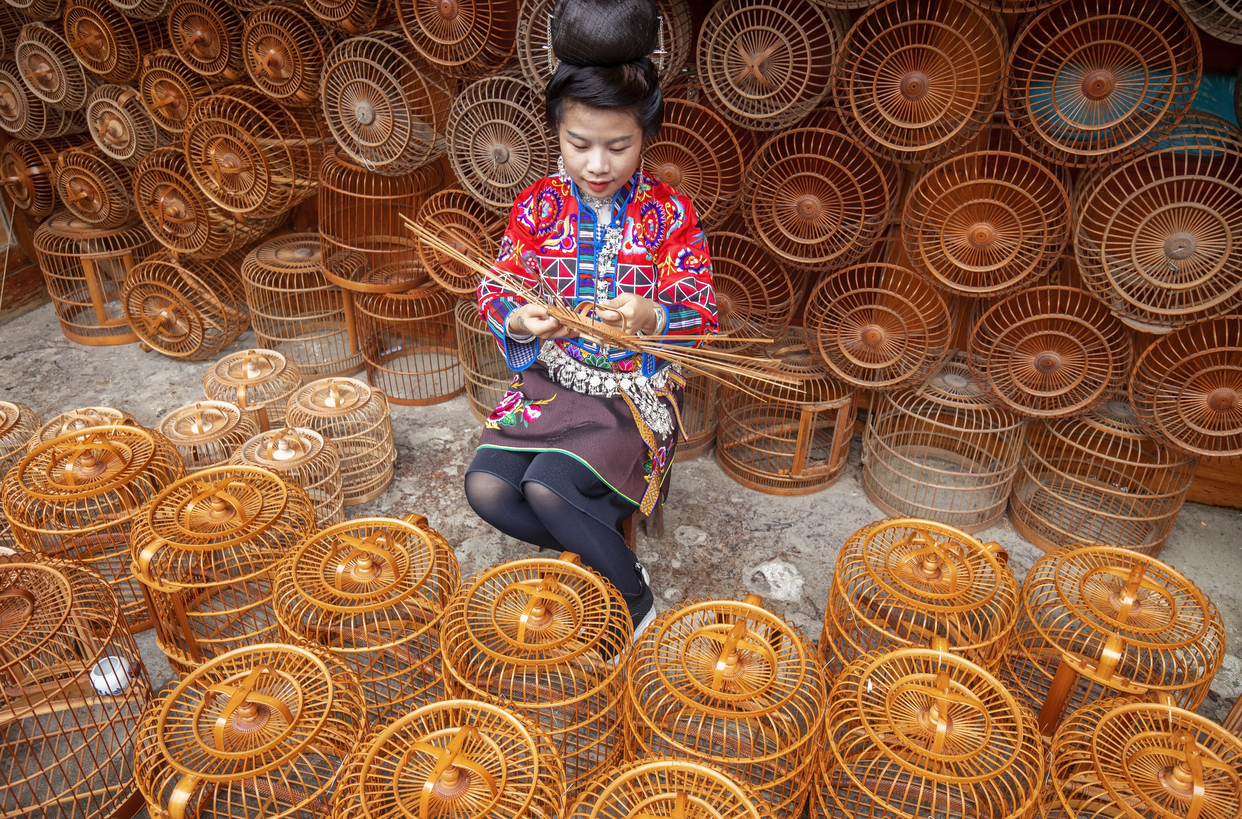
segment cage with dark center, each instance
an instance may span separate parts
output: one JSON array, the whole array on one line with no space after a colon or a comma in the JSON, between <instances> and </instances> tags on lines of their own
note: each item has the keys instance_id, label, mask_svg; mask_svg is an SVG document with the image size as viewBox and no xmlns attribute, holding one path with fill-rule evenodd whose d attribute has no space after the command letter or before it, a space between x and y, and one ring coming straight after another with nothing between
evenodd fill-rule
<instances>
[{"instance_id":1,"label":"cage with dark center","mask_svg":"<svg viewBox=\"0 0 1242 819\"><path fill-rule=\"evenodd\" d=\"M142 58L168 46L168 31L164 19L130 19L119 5L106 0L67 0L63 23L64 38L85 69L96 75L105 83L131 83L137 79L142 66Z\"/></svg>"},{"instance_id":2,"label":"cage with dark center","mask_svg":"<svg viewBox=\"0 0 1242 819\"><path fill-rule=\"evenodd\" d=\"M297 484L306 492L314 506L314 519L318 526L326 527L343 521L343 485L339 455L335 443L312 429L293 427L283 427L261 432L237 449L230 460L230 464L258 467L274 473L288 482Z\"/></svg>"},{"instance_id":3,"label":"cage with dark center","mask_svg":"<svg viewBox=\"0 0 1242 819\"><path fill-rule=\"evenodd\" d=\"M307 535L274 572L274 606L284 635L318 643L355 672L363 688L369 720L376 726L385 725L412 710L446 700L440 650L440 634L444 612L460 585L460 570L451 546L423 517L411 514L400 520L371 517L356 518Z\"/></svg>"},{"instance_id":4,"label":"cage with dark center","mask_svg":"<svg viewBox=\"0 0 1242 819\"><path fill-rule=\"evenodd\" d=\"M116 228L130 221L134 214L131 173L127 167L111 161L96 148L86 146L60 154L57 160L56 179L57 192L66 210L76 219L100 229Z\"/></svg>"},{"instance_id":5,"label":"cage with dark center","mask_svg":"<svg viewBox=\"0 0 1242 819\"><path fill-rule=\"evenodd\" d=\"M109 407L98 406L79 408L61 413L43 423L29 438L26 444L26 451L32 451L40 445L71 432L77 432L92 427L108 426L119 421L124 421L137 426L137 420L127 412Z\"/></svg>"},{"instance_id":6,"label":"cage with dark center","mask_svg":"<svg viewBox=\"0 0 1242 819\"><path fill-rule=\"evenodd\" d=\"M75 134L30 141L17 139L9 140L0 151L0 182L8 196L10 209L17 208L36 220L44 219L59 208L60 202L56 186L57 161L64 152L91 144L89 135Z\"/></svg>"},{"instance_id":7,"label":"cage with dark center","mask_svg":"<svg viewBox=\"0 0 1242 819\"><path fill-rule=\"evenodd\" d=\"M741 785L713 766L667 757L636 761L613 768L596 778L568 809L566 816L570 819L625 819L638 815L680 817L696 815L700 811L717 819L770 819L772 812L750 787Z\"/></svg>"},{"instance_id":8,"label":"cage with dark center","mask_svg":"<svg viewBox=\"0 0 1242 819\"><path fill-rule=\"evenodd\" d=\"M70 112L80 111L85 105L87 97L101 83L97 77L85 69L63 35L63 28L59 22L47 23L29 23L23 27L14 49L18 72L32 93L54 109Z\"/></svg>"},{"instance_id":9,"label":"cage with dark center","mask_svg":"<svg viewBox=\"0 0 1242 819\"><path fill-rule=\"evenodd\" d=\"M0 63L0 128L13 138L24 140L35 140L81 133L86 130L85 121L79 113L59 110L52 107L32 92L20 75L14 58Z\"/></svg>"},{"instance_id":10,"label":"cage with dark center","mask_svg":"<svg viewBox=\"0 0 1242 819\"><path fill-rule=\"evenodd\" d=\"M417 0L395 0L396 11L403 32L422 59L452 77L469 81L494 74L506 66L514 55L520 0L440 0L434 3Z\"/></svg>"},{"instance_id":11,"label":"cage with dark center","mask_svg":"<svg viewBox=\"0 0 1242 819\"><path fill-rule=\"evenodd\" d=\"M273 4L264 7L246 16L242 39L242 56L250 79L262 93L288 107L319 107L320 78L329 54L335 45L344 35L335 29L326 26L302 4Z\"/></svg>"},{"instance_id":12,"label":"cage with dark center","mask_svg":"<svg viewBox=\"0 0 1242 819\"><path fill-rule=\"evenodd\" d=\"M254 349L227 355L213 364L204 377L204 392L206 398L235 404L244 412L254 417L262 431L283 427L288 399L301 385L303 378L299 367L279 352L268 349Z\"/></svg>"},{"instance_id":13,"label":"cage with dark center","mask_svg":"<svg viewBox=\"0 0 1242 819\"><path fill-rule=\"evenodd\" d=\"M242 38L244 31L244 19L233 6L222 0L175 0L171 5L168 16L169 34L173 50L189 68L209 81L231 83L246 80L246 72L242 49Z\"/></svg>"},{"instance_id":14,"label":"cage with dark center","mask_svg":"<svg viewBox=\"0 0 1242 819\"><path fill-rule=\"evenodd\" d=\"M18 463L26 452L28 443L42 423L30 407L18 402L0 401L0 482L9 470ZM7 550L15 549L17 545L11 534L7 519L0 515L0 547Z\"/></svg>"},{"instance_id":15,"label":"cage with dark center","mask_svg":"<svg viewBox=\"0 0 1242 819\"><path fill-rule=\"evenodd\" d=\"M483 205L471 195L456 187L451 187L429 195L417 212L417 220L420 225L443 241L451 243L460 252L473 259L490 261L496 258L501 237L506 226L505 220ZM446 291L462 297L473 295L483 277L477 271L434 250L422 238L415 238L418 258L425 272Z\"/></svg>"},{"instance_id":16,"label":"cage with dark center","mask_svg":"<svg viewBox=\"0 0 1242 819\"><path fill-rule=\"evenodd\" d=\"M501 401L513 378L513 373L497 343L495 337L479 317L479 312L475 301L462 299L455 306L456 334L460 365L465 383L465 391L472 413L481 422L485 421ZM683 420L686 412L683 407Z\"/></svg>"},{"instance_id":17,"label":"cage with dark center","mask_svg":"<svg viewBox=\"0 0 1242 819\"><path fill-rule=\"evenodd\" d=\"M188 474L227 464L228 460L239 447L260 432L256 421L233 404L221 401L204 400L177 408L160 419L155 428L175 446L181 455Z\"/></svg>"},{"instance_id":18,"label":"cage with dark center","mask_svg":"<svg viewBox=\"0 0 1242 819\"><path fill-rule=\"evenodd\" d=\"M178 55L165 52L144 55L142 70L135 86L139 91L142 102L156 126L174 139L184 133L186 123L195 102L208 96L220 86L212 86L209 79L199 74Z\"/></svg>"},{"instance_id":19,"label":"cage with dark center","mask_svg":"<svg viewBox=\"0 0 1242 819\"><path fill-rule=\"evenodd\" d=\"M465 391L465 383L458 354L455 309L458 300L432 284L400 293L362 293L355 296L358 329L368 382L383 391L391 403L399 405L430 405L450 400Z\"/></svg>"}]
</instances>

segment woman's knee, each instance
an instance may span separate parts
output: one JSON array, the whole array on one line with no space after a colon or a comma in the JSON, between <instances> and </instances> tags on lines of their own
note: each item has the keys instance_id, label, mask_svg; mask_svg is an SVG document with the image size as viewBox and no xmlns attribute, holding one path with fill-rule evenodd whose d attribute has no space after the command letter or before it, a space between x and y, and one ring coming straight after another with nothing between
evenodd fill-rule
<instances>
[{"instance_id":1,"label":"woman's knee","mask_svg":"<svg viewBox=\"0 0 1242 819\"><path fill-rule=\"evenodd\" d=\"M479 517L489 522L496 518L500 510L522 500L522 492L504 479L488 472L474 471L466 474L464 487L467 501Z\"/></svg>"}]
</instances>

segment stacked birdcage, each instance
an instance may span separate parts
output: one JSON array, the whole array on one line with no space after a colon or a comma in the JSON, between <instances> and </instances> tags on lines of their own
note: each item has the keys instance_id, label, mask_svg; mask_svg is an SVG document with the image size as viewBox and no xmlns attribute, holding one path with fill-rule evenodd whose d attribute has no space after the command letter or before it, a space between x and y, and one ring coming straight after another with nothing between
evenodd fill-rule
<instances>
[{"instance_id":1,"label":"stacked birdcage","mask_svg":"<svg viewBox=\"0 0 1242 819\"><path fill-rule=\"evenodd\" d=\"M466 395L472 412L480 422L485 421L494 408L499 405L514 376L503 353L485 322L480 319L478 307L475 301L462 299L455 307L456 335L461 370L464 379Z\"/></svg>"},{"instance_id":2,"label":"stacked birdcage","mask_svg":"<svg viewBox=\"0 0 1242 819\"><path fill-rule=\"evenodd\" d=\"M191 474L214 467L225 465L239 447L260 432L258 424L252 415L245 413L234 404L222 401L205 400L175 409L160 420L155 428L180 451L187 473Z\"/></svg>"},{"instance_id":3,"label":"stacked birdcage","mask_svg":"<svg viewBox=\"0 0 1242 819\"><path fill-rule=\"evenodd\" d=\"M207 399L231 402L256 420L261 431L280 428L284 423L288 399L301 385L303 378L299 367L276 350L256 349L227 355L213 364L204 378L204 392Z\"/></svg>"},{"instance_id":4,"label":"stacked birdcage","mask_svg":"<svg viewBox=\"0 0 1242 819\"><path fill-rule=\"evenodd\" d=\"M108 426L120 421L137 425L136 419L127 412L109 407L84 407L61 413L46 422L30 436L27 445L27 451L31 451L39 445L71 432L77 432L92 427Z\"/></svg>"},{"instance_id":5,"label":"stacked birdcage","mask_svg":"<svg viewBox=\"0 0 1242 819\"><path fill-rule=\"evenodd\" d=\"M30 407L16 402L0 401L0 481L27 451L27 444L40 425L38 417ZM8 519L0 514L0 548L11 551L17 545L11 534Z\"/></svg>"},{"instance_id":6,"label":"stacked birdcage","mask_svg":"<svg viewBox=\"0 0 1242 819\"><path fill-rule=\"evenodd\" d=\"M143 68L136 86L140 93L142 101L157 127L174 139L184 133L185 125L194 104L199 100L211 94L214 88L208 79L195 71L181 56L164 52L144 55Z\"/></svg>"},{"instance_id":7,"label":"stacked birdcage","mask_svg":"<svg viewBox=\"0 0 1242 819\"><path fill-rule=\"evenodd\" d=\"M432 283L421 287L403 292L370 292L356 294L355 301L359 337L369 382L384 392L392 403L400 405L428 405L446 401L462 393L466 387L458 354L455 309L456 299ZM382 288L389 283L385 276L373 274L366 280Z\"/></svg>"},{"instance_id":8,"label":"stacked birdcage","mask_svg":"<svg viewBox=\"0 0 1242 819\"><path fill-rule=\"evenodd\" d=\"M292 427L275 427L257 435L238 448L230 459L231 464L259 467L275 473L305 490L314 505L315 520L319 526L328 526L343 521L344 494L340 460L335 443L312 429Z\"/></svg>"},{"instance_id":9,"label":"stacked birdcage","mask_svg":"<svg viewBox=\"0 0 1242 819\"><path fill-rule=\"evenodd\" d=\"M691 816L691 811L709 809L715 819L771 819L773 814L766 804L755 795L752 788L738 783L719 770L709 765L664 757L633 762L609 770L595 780L568 809L565 815L571 819L627 819L635 814L657 816Z\"/></svg>"},{"instance_id":10,"label":"stacked birdcage","mask_svg":"<svg viewBox=\"0 0 1242 819\"><path fill-rule=\"evenodd\" d=\"M132 219L134 208L131 175L127 167L111 162L99 150L86 147L63 152L57 159L56 186L61 202L71 215L82 222L102 230L119 227Z\"/></svg>"}]
</instances>

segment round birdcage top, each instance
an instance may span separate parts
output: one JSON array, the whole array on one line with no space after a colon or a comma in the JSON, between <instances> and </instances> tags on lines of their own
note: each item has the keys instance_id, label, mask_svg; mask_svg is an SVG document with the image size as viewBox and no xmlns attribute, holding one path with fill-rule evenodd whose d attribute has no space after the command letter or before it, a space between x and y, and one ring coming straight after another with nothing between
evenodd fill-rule
<instances>
[{"instance_id":1,"label":"round birdcage top","mask_svg":"<svg viewBox=\"0 0 1242 819\"><path fill-rule=\"evenodd\" d=\"M694 762L668 757L633 761L612 769L591 782L568 810L566 819L629 819L644 816L676 817L683 819L770 819L772 812L765 801L718 769Z\"/></svg>"},{"instance_id":2,"label":"round birdcage top","mask_svg":"<svg viewBox=\"0 0 1242 819\"><path fill-rule=\"evenodd\" d=\"M311 416L329 418L356 415L366 410L376 396L370 385L357 379L340 377L330 377L306 384L290 397L290 408L296 408Z\"/></svg>"},{"instance_id":3,"label":"round birdcage top","mask_svg":"<svg viewBox=\"0 0 1242 819\"><path fill-rule=\"evenodd\" d=\"M142 43L133 23L115 6L106 0L75 0L67 4L64 19L64 34L69 46L87 70L110 82L129 82L137 76L143 54L143 47L157 44L144 35ZM143 27L159 25L152 23L138 23Z\"/></svg>"},{"instance_id":4,"label":"round birdcage top","mask_svg":"<svg viewBox=\"0 0 1242 819\"><path fill-rule=\"evenodd\" d=\"M497 232L504 227L496 215L460 188L449 188L435 193L424 202L418 213L418 222L443 240L450 241L462 252L480 259L494 259L497 254ZM468 295L476 290L481 278L480 274L457 262L432 250L420 237L416 240L420 263L429 276L446 291L459 295Z\"/></svg>"},{"instance_id":5,"label":"round birdcage top","mask_svg":"<svg viewBox=\"0 0 1242 819\"><path fill-rule=\"evenodd\" d=\"M242 16L228 3L203 0L176 0L169 9L168 22L171 44L178 57L192 70L205 77L218 77L227 81L237 80L244 76L244 64L241 45L244 23Z\"/></svg>"},{"instance_id":6,"label":"round birdcage top","mask_svg":"<svg viewBox=\"0 0 1242 819\"><path fill-rule=\"evenodd\" d=\"M652 141L644 145L643 167L654 177L693 201L702 228L711 229L723 224L740 204L747 153L730 125L706 105L667 96L664 101L664 117L660 131Z\"/></svg>"},{"instance_id":7,"label":"round birdcage top","mask_svg":"<svg viewBox=\"0 0 1242 819\"><path fill-rule=\"evenodd\" d=\"M61 413L44 423L30 438L29 448L33 449L38 444L47 442L71 432L80 432L89 428L109 426L115 422L122 421L138 424L131 414L124 411L108 407L85 407Z\"/></svg>"},{"instance_id":8,"label":"round birdcage top","mask_svg":"<svg viewBox=\"0 0 1242 819\"><path fill-rule=\"evenodd\" d=\"M35 246L40 252L55 255L84 256L108 256L121 254L128 250L152 243L152 237L139 221L132 221L115 228L101 228L86 222L67 211L61 211L54 214L41 224L35 234Z\"/></svg>"},{"instance_id":9,"label":"round birdcage top","mask_svg":"<svg viewBox=\"0 0 1242 819\"><path fill-rule=\"evenodd\" d=\"M59 156L56 183L65 206L76 218L103 229L118 226L133 218L133 204L129 172L124 167L110 163L92 150L71 150Z\"/></svg>"},{"instance_id":10,"label":"round birdcage top","mask_svg":"<svg viewBox=\"0 0 1242 819\"><path fill-rule=\"evenodd\" d=\"M19 73L32 93L50 105L66 111L75 111L82 108L95 83L59 32L43 23L29 23L23 27L15 48L15 57Z\"/></svg>"},{"instance_id":11,"label":"round birdcage top","mask_svg":"<svg viewBox=\"0 0 1242 819\"><path fill-rule=\"evenodd\" d=\"M182 133L195 101L211 93L211 85L185 63L179 56L163 52L144 56L144 66L138 84L144 106L159 127L172 134Z\"/></svg>"},{"instance_id":12,"label":"round birdcage top","mask_svg":"<svg viewBox=\"0 0 1242 819\"><path fill-rule=\"evenodd\" d=\"M452 76L468 80L493 74L503 68L514 54L519 0L438 0L432 3L421 0L398 0L395 4L399 21L405 35L424 60Z\"/></svg>"},{"instance_id":13,"label":"round birdcage top","mask_svg":"<svg viewBox=\"0 0 1242 819\"><path fill-rule=\"evenodd\" d=\"M45 101L33 93L21 77L14 59L0 64L0 127L11 136L21 139L31 139L75 133L85 130L81 118L71 113L51 108Z\"/></svg>"},{"instance_id":14,"label":"round birdcage top","mask_svg":"<svg viewBox=\"0 0 1242 819\"><path fill-rule=\"evenodd\" d=\"M19 402L0 401L0 460L26 447L28 441L35 435L40 424L38 417L30 407ZM4 478L0 473L0 481Z\"/></svg>"},{"instance_id":15,"label":"round birdcage top","mask_svg":"<svg viewBox=\"0 0 1242 819\"><path fill-rule=\"evenodd\" d=\"M1021 424L1021 419L994 404L970 372L965 353L955 352L917 389L893 393L889 398L900 405L926 403L972 410L986 410L998 420L1003 419L1002 426L1007 428L1012 425Z\"/></svg>"},{"instance_id":16,"label":"round birdcage top","mask_svg":"<svg viewBox=\"0 0 1242 819\"><path fill-rule=\"evenodd\" d=\"M111 158L123 164L134 165L163 141L151 114L144 106L137 91L127 85L103 85L93 91L87 101L86 116L95 144Z\"/></svg>"},{"instance_id":17,"label":"round birdcage top","mask_svg":"<svg viewBox=\"0 0 1242 819\"><path fill-rule=\"evenodd\" d=\"M318 274L322 267L321 247L318 233L296 233L282 235L268 239L254 248L248 256L248 268L253 268L254 273L269 273L273 275L296 274Z\"/></svg>"},{"instance_id":18,"label":"round birdcage top","mask_svg":"<svg viewBox=\"0 0 1242 819\"><path fill-rule=\"evenodd\" d=\"M787 329L795 305L793 285L787 270L756 241L742 233L719 231L710 234L708 239L712 252L713 280L719 325L718 333L711 341L712 347L740 354L758 349L764 343L745 341L752 338L776 338Z\"/></svg>"},{"instance_id":19,"label":"round birdcage top","mask_svg":"<svg viewBox=\"0 0 1242 819\"><path fill-rule=\"evenodd\" d=\"M77 656L72 659L88 670L109 647L109 635L124 626L116 599L100 576L77 560L63 560L26 553L0 556L0 672L26 680L33 669L42 666L46 672L49 658L44 651L52 641L66 633L66 625L72 617L77 623L69 629L90 629L94 639L73 640L76 650L88 652L88 656Z\"/></svg>"},{"instance_id":20,"label":"round birdcage top","mask_svg":"<svg viewBox=\"0 0 1242 819\"><path fill-rule=\"evenodd\" d=\"M308 428L287 427L281 429L264 432L252 438L239 448L235 457L245 463L277 471L291 470L315 461L325 449L326 441L323 435Z\"/></svg>"},{"instance_id":21,"label":"round birdcage top","mask_svg":"<svg viewBox=\"0 0 1242 819\"><path fill-rule=\"evenodd\" d=\"M60 153L80 146L85 142L83 138L58 137L32 141L9 139L0 153L0 171L3 175L2 183L13 204L35 218L42 218L52 213L60 204L55 189L55 160Z\"/></svg>"},{"instance_id":22,"label":"round birdcage top","mask_svg":"<svg viewBox=\"0 0 1242 819\"><path fill-rule=\"evenodd\" d=\"M271 98L290 106L318 105L321 71L334 45L344 35L327 27L302 4L277 3L262 7L246 16L241 48L248 75L257 88Z\"/></svg>"},{"instance_id":23,"label":"round birdcage top","mask_svg":"<svg viewBox=\"0 0 1242 819\"><path fill-rule=\"evenodd\" d=\"M300 383L301 377L295 365L279 352L265 349L253 349L228 355L213 364L208 374L208 379L230 387L249 387L258 383L277 382Z\"/></svg>"},{"instance_id":24,"label":"round birdcage top","mask_svg":"<svg viewBox=\"0 0 1242 819\"><path fill-rule=\"evenodd\" d=\"M236 405L225 401L205 400L175 409L159 421L156 429L175 445L182 447L190 447L222 440L243 424L243 414Z\"/></svg>"},{"instance_id":25,"label":"round birdcage top","mask_svg":"<svg viewBox=\"0 0 1242 819\"><path fill-rule=\"evenodd\" d=\"M12 0L6 4L18 11L11 14L16 21L29 20L47 21L60 19L63 12L63 0Z\"/></svg>"},{"instance_id":26,"label":"round birdcage top","mask_svg":"<svg viewBox=\"0 0 1242 819\"><path fill-rule=\"evenodd\" d=\"M75 430L35 445L10 472L10 476L25 495L39 502L55 504L108 495L124 494L132 503L133 499L125 488L154 468L173 467L179 474L182 460L171 445L157 433L129 424L119 424Z\"/></svg>"},{"instance_id":27,"label":"round birdcage top","mask_svg":"<svg viewBox=\"0 0 1242 819\"><path fill-rule=\"evenodd\" d=\"M791 326L759 355L755 357L755 363L762 368L793 377L799 382L796 387L757 380L742 374L734 376L748 391L770 399L797 404L817 404L849 400L855 389L833 377L818 355L814 354L804 335L803 328Z\"/></svg>"}]
</instances>

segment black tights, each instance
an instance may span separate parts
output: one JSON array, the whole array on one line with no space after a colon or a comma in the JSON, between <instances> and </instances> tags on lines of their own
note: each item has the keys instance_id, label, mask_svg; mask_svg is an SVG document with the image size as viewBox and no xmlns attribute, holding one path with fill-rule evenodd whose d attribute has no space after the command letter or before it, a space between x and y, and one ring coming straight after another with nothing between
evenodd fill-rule
<instances>
[{"instance_id":1,"label":"black tights","mask_svg":"<svg viewBox=\"0 0 1242 819\"><path fill-rule=\"evenodd\" d=\"M469 504L482 519L509 536L543 548L575 552L586 564L608 578L629 601L644 591L635 569L635 556L625 544L620 525L635 511L636 506L609 488L590 469L572 457L557 452L523 452L486 448L477 451L465 477L465 491Z\"/></svg>"}]
</instances>

